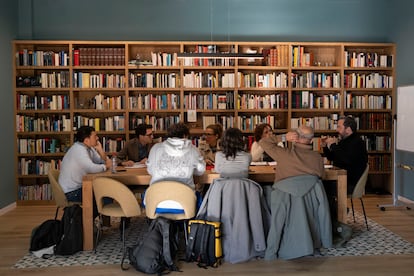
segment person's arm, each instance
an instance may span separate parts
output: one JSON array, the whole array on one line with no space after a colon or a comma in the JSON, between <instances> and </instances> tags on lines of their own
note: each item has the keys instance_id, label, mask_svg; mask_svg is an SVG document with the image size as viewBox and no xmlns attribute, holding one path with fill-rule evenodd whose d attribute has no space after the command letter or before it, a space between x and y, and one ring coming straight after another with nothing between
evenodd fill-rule
<instances>
[{"instance_id":1,"label":"person's arm","mask_svg":"<svg viewBox=\"0 0 414 276\"><path fill-rule=\"evenodd\" d=\"M203 175L206 169L206 162L205 162L203 157L200 153L198 149L194 147L193 150L193 154L195 157L195 166L193 174L198 176Z\"/></svg>"},{"instance_id":2,"label":"person's arm","mask_svg":"<svg viewBox=\"0 0 414 276\"><path fill-rule=\"evenodd\" d=\"M108 158L104 150L103 149L102 144L98 141L96 146L94 148L99 155L102 161L105 162L107 159Z\"/></svg>"},{"instance_id":3,"label":"person's arm","mask_svg":"<svg viewBox=\"0 0 414 276\"><path fill-rule=\"evenodd\" d=\"M131 141L128 141L124 146L117 154L117 164L120 164L124 166L132 166L134 165L134 161L132 160L126 160L128 156L128 148L130 147Z\"/></svg>"},{"instance_id":4,"label":"person's arm","mask_svg":"<svg viewBox=\"0 0 414 276\"><path fill-rule=\"evenodd\" d=\"M91 148L89 154L88 151L89 150L78 148L73 156L77 156L77 163L81 166L79 167L84 168L85 171L89 173L96 173L100 172L105 171L111 167L111 160L108 158L104 160L103 161L102 157L95 148Z\"/></svg>"}]
</instances>

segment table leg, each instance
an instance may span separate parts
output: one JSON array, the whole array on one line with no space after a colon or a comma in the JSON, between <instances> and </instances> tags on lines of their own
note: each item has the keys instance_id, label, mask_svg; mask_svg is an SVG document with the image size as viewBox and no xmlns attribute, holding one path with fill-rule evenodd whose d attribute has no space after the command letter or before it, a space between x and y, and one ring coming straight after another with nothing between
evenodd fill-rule
<instances>
[{"instance_id":1,"label":"table leg","mask_svg":"<svg viewBox=\"0 0 414 276\"><path fill-rule=\"evenodd\" d=\"M338 175L337 182L337 189L338 210L337 218L338 216L338 221L345 223L347 222L347 175L345 174L340 174L342 175Z\"/></svg>"},{"instance_id":2,"label":"table leg","mask_svg":"<svg viewBox=\"0 0 414 276\"><path fill-rule=\"evenodd\" d=\"M88 251L93 250L93 197L92 184L92 180L83 180L82 189L82 207L83 213L82 211L83 227L83 250Z\"/></svg>"}]
</instances>

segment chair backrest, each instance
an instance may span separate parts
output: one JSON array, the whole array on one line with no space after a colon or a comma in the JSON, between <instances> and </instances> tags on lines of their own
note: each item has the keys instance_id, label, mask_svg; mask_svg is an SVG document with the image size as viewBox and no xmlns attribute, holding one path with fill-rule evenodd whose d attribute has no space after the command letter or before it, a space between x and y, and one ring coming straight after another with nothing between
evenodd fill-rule
<instances>
[{"instance_id":1,"label":"chair backrest","mask_svg":"<svg viewBox=\"0 0 414 276\"><path fill-rule=\"evenodd\" d=\"M138 202L135 196L129 188L124 184L114 179L106 177L99 177L94 179L92 183L93 187L93 191L95 196L98 212L101 214L104 206L104 197L110 198L116 201L119 205L124 213L125 217L129 217L138 216L141 214L141 210L139 206Z\"/></svg>"},{"instance_id":2,"label":"chair backrest","mask_svg":"<svg viewBox=\"0 0 414 276\"><path fill-rule=\"evenodd\" d=\"M51 185L52 191L57 207L63 208L70 205L62 188L58 182L60 171L55 169L50 169L48 173L48 177Z\"/></svg>"},{"instance_id":3,"label":"chair backrest","mask_svg":"<svg viewBox=\"0 0 414 276\"><path fill-rule=\"evenodd\" d=\"M351 196L353 198L361 198L365 191L365 186L367 181L369 169L369 165L367 163L367 165L364 172L358 181L355 187Z\"/></svg>"},{"instance_id":4,"label":"chair backrest","mask_svg":"<svg viewBox=\"0 0 414 276\"><path fill-rule=\"evenodd\" d=\"M196 206L196 196L194 190L185 184L175 181L162 181L151 184L145 193L145 209L147 217L153 219L159 216L162 216L173 220L190 219L195 216ZM181 205L181 206L184 211L183 213L165 213L159 214L156 210L158 205L162 202L169 200L173 201Z\"/></svg>"}]
</instances>

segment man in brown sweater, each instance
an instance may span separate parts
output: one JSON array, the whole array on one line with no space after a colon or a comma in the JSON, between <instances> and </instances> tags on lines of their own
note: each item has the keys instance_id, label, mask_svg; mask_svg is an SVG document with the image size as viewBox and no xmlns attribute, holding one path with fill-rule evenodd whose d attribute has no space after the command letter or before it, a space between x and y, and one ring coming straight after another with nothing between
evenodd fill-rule
<instances>
[{"instance_id":1,"label":"man in brown sweater","mask_svg":"<svg viewBox=\"0 0 414 276\"><path fill-rule=\"evenodd\" d=\"M265 152L277 162L275 174L275 182L276 182L289 177L308 174L317 176L321 178L323 177L324 171L323 159L318 151L313 151L312 142L314 135L313 127L303 125L294 131L289 132L284 135L274 136L264 138L259 141L260 146L264 149ZM292 148L283 148L276 145L280 142L285 139L294 143Z\"/></svg>"}]
</instances>

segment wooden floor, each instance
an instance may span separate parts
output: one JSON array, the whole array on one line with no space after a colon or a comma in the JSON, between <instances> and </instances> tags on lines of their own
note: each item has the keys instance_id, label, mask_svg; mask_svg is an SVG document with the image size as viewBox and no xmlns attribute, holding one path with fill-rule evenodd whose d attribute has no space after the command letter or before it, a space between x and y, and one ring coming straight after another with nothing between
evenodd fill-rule
<instances>
[{"instance_id":1,"label":"wooden floor","mask_svg":"<svg viewBox=\"0 0 414 276\"><path fill-rule=\"evenodd\" d=\"M183 263L181 267L183 272L172 273L172 275L207 275L211 274L222 275L287 275L380 275L414 275L414 254L411 255L394 255L382 256L317 258L309 257L288 261L253 261L241 264L224 264L217 269L202 269L191 263ZM13 269L12 267L28 250L30 233L32 228L44 220L54 217L54 207L46 207L42 206L30 207L20 206L0 217L0 275L72 275L144 275L132 269L122 272L119 265L91 266L76 266L41 269ZM391 207L384 212L378 209L377 204L392 204L392 199L388 197L369 196L364 199L368 216L372 219L414 244L414 211L403 207ZM360 205L358 200L355 204L358 210Z\"/></svg>"}]
</instances>

